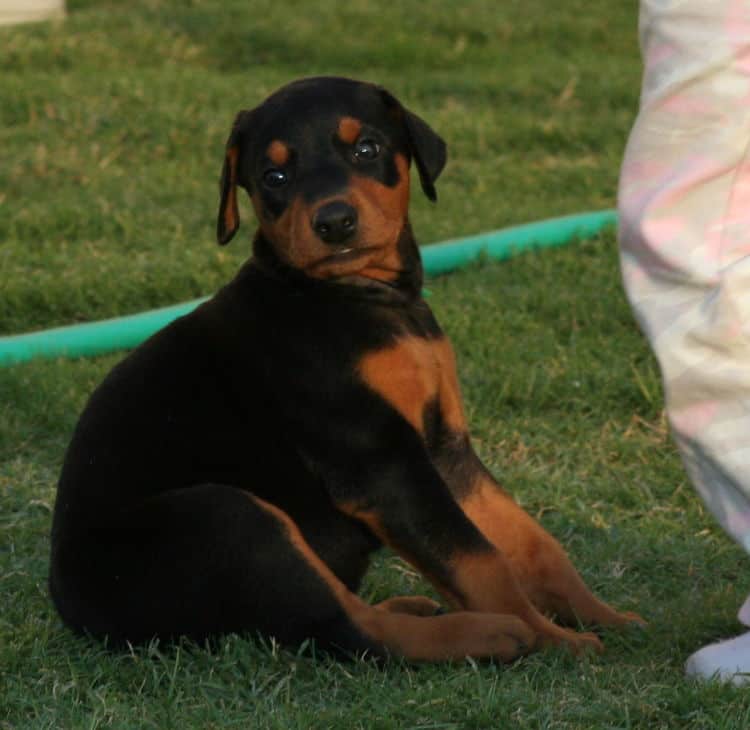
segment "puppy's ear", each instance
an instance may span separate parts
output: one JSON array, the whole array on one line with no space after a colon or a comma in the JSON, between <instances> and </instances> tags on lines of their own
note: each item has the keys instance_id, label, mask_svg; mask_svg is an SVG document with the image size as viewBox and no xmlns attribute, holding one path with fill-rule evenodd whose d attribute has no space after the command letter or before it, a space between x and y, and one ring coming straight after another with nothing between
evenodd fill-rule
<instances>
[{"instance_id":1,"label":"puppy's ear","mask_svg":"<svg viewBox=\"0 0 750 730\"><path fill-rule=\"evenodd\" d=\"M422 188L426 196L433 202L437 200L437 195L434 184L445 166L447 159L447 148L443 139L420 117L406 109L392 94L381 88L382 93L389 108L401 117L411 154L418 171Z\"/></svg>"},{"instance_id":2,"label":"puppy's ear","mask_svg":"<svg viewBox=\"0 0 750 730\"><path fill-rule=\"evenodd\" d=\"M227 244L238 230L240 223L239 211L237 199L238 167L242 143L246 141L242 138L247 129L251 113L248 111L240 111L235 118L230 135L227 141L224 161L221 173L220 184L220 201L217 224L217 242L221 245Z\"/></svg>"}]
</instances>

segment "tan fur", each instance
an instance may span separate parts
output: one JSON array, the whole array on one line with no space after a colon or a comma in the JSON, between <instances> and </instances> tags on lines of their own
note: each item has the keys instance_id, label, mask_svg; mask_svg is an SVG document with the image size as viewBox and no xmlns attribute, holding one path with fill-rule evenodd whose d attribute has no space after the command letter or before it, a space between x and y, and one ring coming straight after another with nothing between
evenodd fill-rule
<instances>
[{"instance_id":1,"label":"tan fur","mask_svg":"<svg viewBox=\"0 0 750 730\"><path fill-rule=\"evenodd\" d=\"M346 144L351 145L356 142L360 134L362 127L362 123L360 120L350 117L342 117L339 122L337 132L339 139Z\"/></svg>"},{"instance_id":2,"label":"tan fur","mask_svg":"<svg viewBox=\"0 0 750 730\"><path fill-rule=\"evenodd\" d=\"M358 366L358 372L365 383L387 401L419 432L423 434L423 412L426 404L438 394L440 382L440 370L430 341L415 337L407 337L400 340L392 347L366 354Z\"/></svg>"},{"instance_id":3,"label":"tan fur","mask_svg":"<svg viewBox=\"0 0 750 730\"><path fill-rule=\"evenodd\" d=\"M266 155L271 162L275 165L282 167L288 162L290 154L289 149L285 143L279 140L273 140L267 148Z\"/></svg>"}]
</instances>

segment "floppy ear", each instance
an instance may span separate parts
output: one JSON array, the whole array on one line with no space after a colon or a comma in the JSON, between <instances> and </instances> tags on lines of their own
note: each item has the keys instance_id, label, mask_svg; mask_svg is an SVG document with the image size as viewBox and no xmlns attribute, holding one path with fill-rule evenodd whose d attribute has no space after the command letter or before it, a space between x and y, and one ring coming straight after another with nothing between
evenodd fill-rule
<instances>
[{"instance_id":1,"label":"floppy ear","mask_svg":"<svg viewBox=\"0 0 750 730\"><path fill-rule=\"evenodd\" d=\"M445 166L447 159L447 148L443 139L421 118L408 110L389 92L381 88L381 92L385 97L387 105L398 112L401 117L410 150L418 171L422 188L426 196L433 202L437 200L437 195L434 184Z\"/></svg>"},{"instance_id":2,"label":"floppy ear","mask_svg":"<svg viewBox=\"0 0 750 730\"><path fill-rule=\"evenodd\" d=\"M434 202L438 199L434 183L442 171L447 161L447 148L443 139L425 122L421 118L405 109L404 111L406 128L413 157L417 167L422 188L426 196Z\"/></svg>"},{"instance_id":3,"label":"floppy ear","mask_svg":"<svg viewBox=\"0 0 750 730\"><path fill-rule=\"evenodd\" d=\"M221 245L227 244L239 228L240 220L237 198L238 166L240 154L240 146L242 134L246 129L250 114L248 111L240 111L234 121L231 132L226 144L225 156L220 179L220 201L217 224L217 242Z\"/></svg>"}]
</instances>

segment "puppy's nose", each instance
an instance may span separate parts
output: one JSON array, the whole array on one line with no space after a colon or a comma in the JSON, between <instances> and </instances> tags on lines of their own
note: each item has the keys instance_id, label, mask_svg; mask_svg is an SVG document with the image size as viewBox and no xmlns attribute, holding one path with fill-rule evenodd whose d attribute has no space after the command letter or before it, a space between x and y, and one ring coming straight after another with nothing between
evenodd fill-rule
<instances>
[{"instance_id":1,"label":"puppy's nose","mask_svg":"<svg viewBox=\"0 0 750 730\"><path fill-rule=\"evenodd\" d=\"M343 201L335 201L324 205L315 213L312 222L312 227L318 237L328 244L341 244L353 236L357 229L357 210Z\"/></svg>"}]
</instances>

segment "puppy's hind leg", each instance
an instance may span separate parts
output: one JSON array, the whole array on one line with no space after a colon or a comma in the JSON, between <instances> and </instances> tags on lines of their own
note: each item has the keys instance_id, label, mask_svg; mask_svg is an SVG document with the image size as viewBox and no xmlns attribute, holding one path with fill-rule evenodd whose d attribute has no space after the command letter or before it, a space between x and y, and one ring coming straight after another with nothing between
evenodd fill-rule
<instances>
[{"instance_id":1,"label":"puppy's hind leg","mask_svg":"<svg viewBox=\"0 0 750 730\"><path fill-rule=\"evenodd\" d=\"M53 549L50 583L55 603L67 624L116 645L143 643L155 637L169 639L184 636L197 640L230 632L259 632L292 647L312 638L320 648L346 654L395 655L418 661L462 658L467 655L512 659L535 645L535 634L516 617L463 613L426 617L389 611L407 606L394 603L381 609L368 605L346 587L310 547L292 519L280 509L244 491L225 485L206 484L163 493L145 501L114 522L81 532L62 531Z\"/></svg>"},{"instance_id":2,"label":"puppy's hind leg","mask_svg":"<svg viewBox=\"0 0 750 730\"><path fill-rule=\"evenodd\" d=\"M50 582L53 598L64 620L73 628L107 640L110 644L143 643L155 637L169 639L184 636L197 640L232 632L259 632L291 646L311 637L321 645L339 645L350 652L374 650L342 610L327 579L339 586L338 582L307 545L291 519L284 512L244 491L227 485L205 484L166 492L147 499L114 520L85 531L61 530L53 548Z\"/></svg>"},{"instance_id":3,"label":"puppy's hind leg","mask_svg":"<svg viewBox=\"0 0 750 730\"><path fill-rule=\"evenodd\" d=\"M458 660L468 656L479 658L494 657L507 662L530 650L536 642L536 634L521 620L514 616L465 612L434 616L437 603L423 596L395 597L374 606L367 604L344 585L309 547L301 533L290 517L276 507L256 499L258 504L278 521L294 551L319 580L318 588L329 595L331 616L324 635L319 631L312 635L325 646L331 646L348 651L365 649L376 656L390 654L414 661Z\"/></svg>"}]
</instances>

